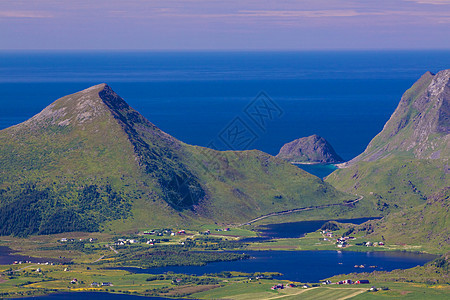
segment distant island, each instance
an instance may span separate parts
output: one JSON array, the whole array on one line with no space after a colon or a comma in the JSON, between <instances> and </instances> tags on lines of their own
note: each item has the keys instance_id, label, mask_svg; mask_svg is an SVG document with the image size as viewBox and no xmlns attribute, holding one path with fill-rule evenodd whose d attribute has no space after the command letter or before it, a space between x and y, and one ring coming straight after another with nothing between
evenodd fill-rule
<instances>
[{"instance_id":1,"label":"distant island","mask_svg":"<svg viewBox=\"0 0 450 300\"><path fill-rule=\"evenodd\" d=\"M310 136L297 139L284 145L280 150L276 157L277 157L295 164L326 164L341 163L344 161L336 152L329 142L324 138L315 134Z\"/></svg>"}]
</instances>

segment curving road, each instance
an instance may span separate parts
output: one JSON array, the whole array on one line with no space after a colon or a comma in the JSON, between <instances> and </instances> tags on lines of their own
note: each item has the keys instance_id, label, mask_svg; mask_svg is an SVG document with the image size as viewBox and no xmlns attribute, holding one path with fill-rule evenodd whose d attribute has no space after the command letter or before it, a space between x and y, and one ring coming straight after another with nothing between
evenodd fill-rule
<instances>
[{"instance_id":1,"label":"curving road","mask_svg":"<svg viewBox=\"0 0 450 300\"><path fill-rule=\"evenodd\" d=\"M260 217L253 219L245 223L239 225L237 226L249 225L260 220L264 219L269 217L282 215L289 214L297 212L324 208L334 206L348 206L353 205L363 199L363 198L362 194L358 199L347 201L343 203L325 204L327 205L314 206L299 208L297 208L289 210L277 212L272 213L260 216Z\"/></svg>"}]
</instances>

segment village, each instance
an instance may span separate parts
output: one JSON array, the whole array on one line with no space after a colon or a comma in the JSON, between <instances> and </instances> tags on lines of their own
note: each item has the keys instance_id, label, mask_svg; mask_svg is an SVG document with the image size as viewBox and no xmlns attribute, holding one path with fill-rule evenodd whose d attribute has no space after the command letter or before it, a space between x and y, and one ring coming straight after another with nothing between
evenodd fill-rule
<instances>
[{"instance_id":1,"label":"village","mask_svg":"<svg viewBox=\"0 0 450 300\"><path fill-rule=\"evenodd\" d=\"M350 241L353 241L357 239L355 236L344 236L345 234L339 237L335 237L335 235L333 231L327 230L322 230L319 232L323 235L323 240L331 242L335 239L335 243L337 248L345 248L349 246L351 246ZM381 246L385 246L384 242L377 242L365 241L367 242L354 243L354 245L360 246L373 247Z\"/></svg>"},{"instance_id":2,"label":"village","mask_svg":"<svg viewBox=\"0 0 450 300\"><path fill-rule=\"evenodd\" d=\"M345 285L358 284L370 284L370 280L358 280L354 281L350 279L346 279L348 280L344 280L333 283L329 280L326 280L321 283L324 285L336 284L338 285L347 284ZM282 289L289 288L299 287L299 286L295 284L294 283L290 283L285 285L283 284L277 284L271 287L271 290L278 290ZM313 287L317 287L321 285L317 284L308 285L310 284L308 284L304 284L300 286L301 288L306 289Z\"/></svg>"}]
</instances>

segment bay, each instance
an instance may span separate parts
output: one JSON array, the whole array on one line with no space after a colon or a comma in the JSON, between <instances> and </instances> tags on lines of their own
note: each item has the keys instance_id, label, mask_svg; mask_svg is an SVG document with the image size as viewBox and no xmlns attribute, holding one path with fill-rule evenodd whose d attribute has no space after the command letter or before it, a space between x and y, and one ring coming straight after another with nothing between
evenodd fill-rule
<instances>
[{"instance_id":1,"label":"bay","mask_svg":"<svg viewBox=\"0 0 450 300\"><path fill-rule=\"evenodd\" d=\"M337 167L333 164L294 164L298 167L309 173L310 173L322 179L323 179L337 169Z\"/></svg>"}]
</instances>

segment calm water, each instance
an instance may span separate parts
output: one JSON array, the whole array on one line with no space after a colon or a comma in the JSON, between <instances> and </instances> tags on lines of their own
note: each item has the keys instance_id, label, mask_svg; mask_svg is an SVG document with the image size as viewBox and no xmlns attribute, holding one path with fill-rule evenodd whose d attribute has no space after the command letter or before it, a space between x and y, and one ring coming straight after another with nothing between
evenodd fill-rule
<instances>
[{"instance_id":1,"label":"calm water","mask_svg":"<svg viewBox=\"0 0 450 300\"><path fill-rule=\"evenodd\" d=\"M391 51L384 52L164 52L0 52L0 129L26 120L59 97L105 81L131 105L163 130L188 143L205 146L216 139L218 135L234 118L239 117L252 129L258 139L246 148L255 148L275 155L283 144L297 138L317 133L329 140L337 152L345 159L349 159L362 152L370 140L381 130L398 103L403 92L427 70L434 72L450 67L450 51ZM273 118L261 128L256 126L243 110L261 90L265 90L282 111L282 115ZM309 171L323 177L323 170L315 171L313 166ZM230 148L219 143L221 149Z\"/></svg>"},{"instance_id":2,"label":"calm water","mask_svg":"<svg viewBox=\"0 0 450 300\"><path fill-rule=\"evenodd\" d=\"M313 232L321 228L322 225L328 221L333 221L331 220L317 220L313 221L303 221L286 223L274 224L263 225L256 227L260 234L264 238L298 238L309 232ZM355 219L347 219L335 220L341 223L346 223L361 224L369 220L375 219L377 218L357 218Z\"/></svg>"},{"instance_id":3,"label":"calm water","mask_svg":"<svg viewBox=\"0 0 450 300\"><path fill-rule=\"evenodd\" d=\"M296 164L296 166L308 172L317 176L318 177L323 179L337 169L337 167L333 164L314 164L310 165L306 164Z\"/></svg>"},{"instance_id":4,"label":"calm water","mask_svg":"<svg viewBox=\"0 0 450 300\"><path fill-rule=\"evenodd\" d=\"M303 282L316 282L322 279L330 277L334 275L355 272L369 272L375 270L379 270L390 271L396 269L410 268L418 265L422 265L437 257L432 255L400 252L362 252L340 251L244 251L242 252L251 255L252 259L229 262L220 262L210 263L205 266L177 266L145 269L127 268L125 269L133 272L140 273L158 274L171 271L171 272L180 273L201 275L207 273L218 273L224 271L261 272L271 271L272 272L279 272L285 274L279 279L286 279ZM367 265L365 269L358 268L354 268L354 264L363 265ZM378 266L375 268L368 268L371 266Z\"/></svg>"},{"instance_id":5,"label":"calm water","mask_svg":"<svg viewBox=\"0 0 450 300\"><path fill-rule=\"evenodd\" d=\"M9 248L5 246L0 246L0 265L7 264L11 264L15 261L31 261L32 263L36 263L40 262L41 263L49 262L58 263L63 262L66 260L60 259L36 258L28 256L23 256L14 254L14 252Z\"/></svg>"}]
</instances>

